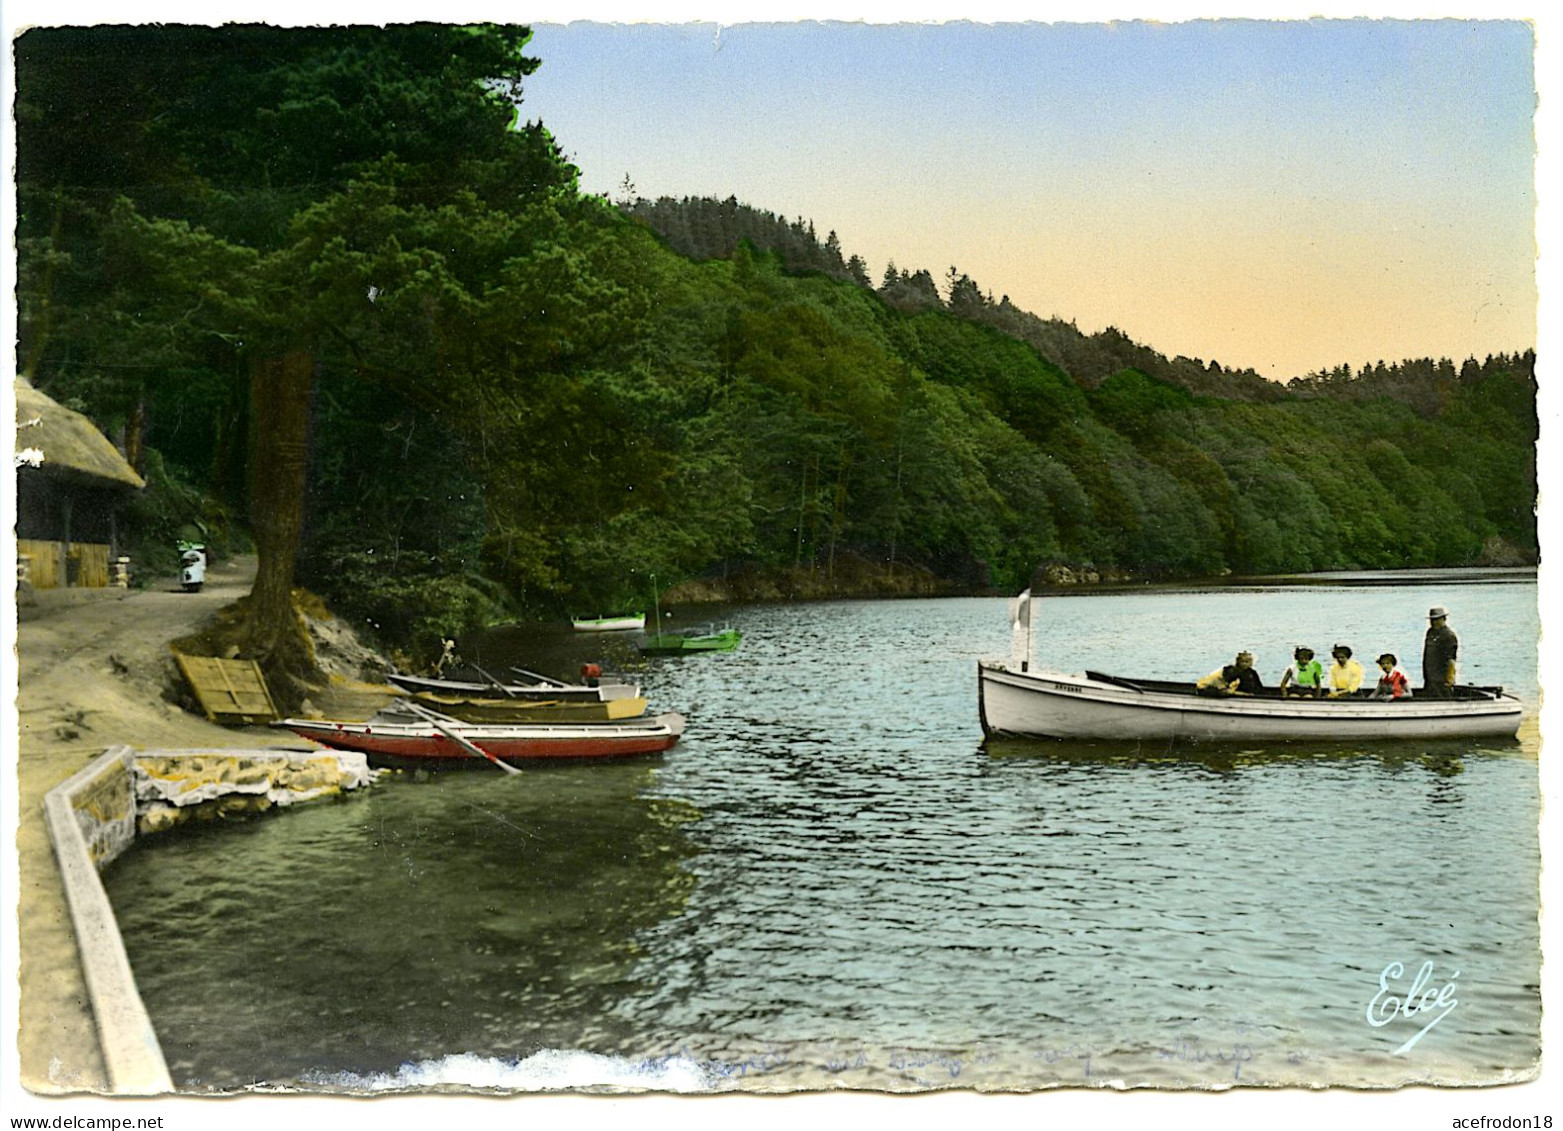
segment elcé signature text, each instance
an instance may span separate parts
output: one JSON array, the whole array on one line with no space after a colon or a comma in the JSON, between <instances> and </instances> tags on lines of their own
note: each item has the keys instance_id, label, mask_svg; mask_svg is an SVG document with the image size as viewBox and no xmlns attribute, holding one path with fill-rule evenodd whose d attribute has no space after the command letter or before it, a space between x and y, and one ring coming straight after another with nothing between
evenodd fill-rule
<instances>
[{"instance_id":1,"label":"elc\u00e9 signature text","mask_svg":"<svg viewBox=\"0 0 1563 1131\"><path fill-rule=\"evenodd\" d=\"M1405 975L1405 967L1400 961L1394 961L1385 966L1379 977L1379 989L1368 1004L1366 1018L1368 1024L1376 1028L1384 1027L1401 1018L1423 1021L1422 1028L1394 1050L1394 1055L1405 1055L1435 1026L1452 1013L1459 1003L1455 996L1460 971L1456 970L1442 986L1434 986L1435 963L1430 960L1423 963L1408 988L1401 992L1399 982Z\"/></svg>"}]
</instances>

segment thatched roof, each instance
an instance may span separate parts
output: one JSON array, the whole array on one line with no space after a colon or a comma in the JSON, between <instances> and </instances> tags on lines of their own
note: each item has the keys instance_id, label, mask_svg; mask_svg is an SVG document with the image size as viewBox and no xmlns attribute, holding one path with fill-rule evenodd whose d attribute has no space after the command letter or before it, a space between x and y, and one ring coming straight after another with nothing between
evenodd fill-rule
<instances>
[{"instance_id":1,"label":"thatched roof","mask_svg":"<svg viewBox=\"0 0 1563 1131\"><path fill-rule=\"evenodd\" d=\"M88 480L125 487L140 488L146 484L116 448L84 415L66 408L32 387L24 378L15 381L16 409L16 435L15 450L19 467L36 467L44 471L64 472L69 478Z\"/></svg>"}]
</instances>

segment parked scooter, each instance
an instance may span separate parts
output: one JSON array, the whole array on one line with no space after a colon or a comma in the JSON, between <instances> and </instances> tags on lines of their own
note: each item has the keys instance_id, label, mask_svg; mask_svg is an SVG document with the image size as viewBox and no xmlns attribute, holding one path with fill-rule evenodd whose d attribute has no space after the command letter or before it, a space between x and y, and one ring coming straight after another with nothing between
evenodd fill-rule
<instances>
[{"instance_id":1,"label":"parked scooter","mask_svg":"<svg viewBox=\"0 0 1563 1131\"><path fill-rule=\"evenodd\" d=\"M199 543L179 542L179 548L182 567L181 574L182 587L187 592L199 592L204 584L207 565L207 557L204 545Z\"/></svg>"}]
</instances>

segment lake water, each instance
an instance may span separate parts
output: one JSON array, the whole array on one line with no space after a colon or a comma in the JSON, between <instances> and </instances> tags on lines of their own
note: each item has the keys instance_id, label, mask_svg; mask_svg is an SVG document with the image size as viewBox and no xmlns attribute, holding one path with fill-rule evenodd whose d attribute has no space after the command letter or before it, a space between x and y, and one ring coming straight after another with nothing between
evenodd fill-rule
<instances>
[{"instance_id":1,"label":"lake water","mask_svg":"<svg viewBox=\"0 0 1563 1131\"><path fill-rule=\"evenodd\" d=\"M105 874L143 994L177 1084L197 1088L280 1086L387 1088L449 1082L529 1088L600 1084L663 1089L1032 1088L1123 1082L1167 1087L1304 1083L1494 1082L1528 1074L1539 1058L1538 783L1534 721L1519 742L1193 752L1026 743L983 746L976 708L976 660L1009 654L1004 600L952 599L742 607L718 612L746 634L739 652L637 662L627 642L534 629L490 633L475 659L566 674L597 656L642 681L655 708L683 711L690 729L675 750L652 759L495 772L391 775L352 799L145 841ZM1050 598L1036 606L1036 664L1187 680L1250 648L1267 682L1278 679L1292 644L1351 643L1362 660L1392 649L1416 679L1427 606L1446 603L1462 640L1461 681L1504 685L1537 703L1535 582L1172 591Z\"/></svg>"}]
</instances>

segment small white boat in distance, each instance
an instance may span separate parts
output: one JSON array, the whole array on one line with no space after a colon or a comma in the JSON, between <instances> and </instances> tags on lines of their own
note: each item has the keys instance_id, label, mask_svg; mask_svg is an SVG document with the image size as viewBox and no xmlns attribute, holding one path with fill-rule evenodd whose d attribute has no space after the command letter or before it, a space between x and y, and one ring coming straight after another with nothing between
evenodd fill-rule
<instances>
[{"instance_id":1,"label":"small white boat in distance","mask_svg":"<svg viewBox=\"0 0 1563 1131\"><path fill-rule=\"evenodd\" d=\"M979 713L985 736L1120 742L1327 742L1395 739L1514 738L1525 709L1520 700L1500 687L1455 686L1451 698L1415 697L1385 700L1355 696L1336 699L1283 698L1275 688L1263 694L1214 697L1198 694L1194 683L1122 678L1092 671L1077 675L1030 669L1030 597L1029 590L1011 603L1014 652L1010 663L978 662Z\"/></svg>"},{"instance_id":2,"label":"small white boat in distance","mask_svg":"<svg viewBox=\"0 0 1563 1131\"><path fill-rule=\"evenodd\" d=\"M640 614L595 618L572 618L572 625L575 631L588 632L638 631L645 628L645 614Z\"/></svg>"}]
</instances>

